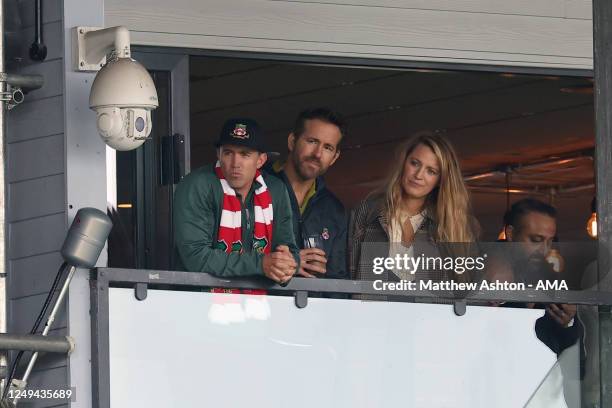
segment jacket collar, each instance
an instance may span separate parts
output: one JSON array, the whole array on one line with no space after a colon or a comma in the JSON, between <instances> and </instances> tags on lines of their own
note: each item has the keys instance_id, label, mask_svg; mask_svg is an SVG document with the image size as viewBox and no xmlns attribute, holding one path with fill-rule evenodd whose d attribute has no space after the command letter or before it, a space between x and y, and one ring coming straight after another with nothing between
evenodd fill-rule
<instances>
[{"instance_id":1,"label":"jacket collar","mask_svg":"<svg viewBox=\"0 0 612 408\"><path fill-rule=\"evenodd\" d=\"M291 185L284 171L285 160L281 160L279 159L272 163L268 164L265 166L267 170L275 174L281 178L287 185ZM315 181L315 193L314 197L326 189L326 184L322 176L318 176Z\"/></svg>"},{"instance_id":2,"label":"jacket collar","mask_svg":"<svg viewBox=\"0 0 612 408\"><path fill-rule=\"evenodd\" d=\"M415 239L421 234L425 233L428 238L426 240L433 242L434 240L433 236L434 232L433 229L435 225L434 219L430 214L430 210L425 212L424 219L419 228L415 233ZM377 216L377 220L385 232L388 238L389 236L389 222L388 218L386 214L383 210L382 200L377 200L377 206L376 210Z\"/></svg>"}]
</instances>

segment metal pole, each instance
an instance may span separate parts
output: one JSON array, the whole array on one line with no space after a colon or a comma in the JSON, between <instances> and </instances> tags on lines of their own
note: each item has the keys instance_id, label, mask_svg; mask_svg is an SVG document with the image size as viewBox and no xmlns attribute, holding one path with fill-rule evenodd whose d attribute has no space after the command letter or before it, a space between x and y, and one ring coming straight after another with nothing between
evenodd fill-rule
<instances>
[{"instance_id":1,"label":"metal pole","mask_svg":"<svg viewBox=\"0 0 612 408\"><path fill-rule=\"evenodd\" d=\"M18 350L57 353L70 353L74 347L74 342L69 336L51 336L29 335L22 335L0 334L0 350Z\"/></svg>"},{"instance_id":2,"label":"metal pole","mask_svg":"<svg viewBox=\"0 0 612 408\"><path fill-rule=\"evenodd\" d=\"M5 175L6 171L5 160L5 103L0 100L0 333L7 333L7 299L6 280L7 274L6 263L6 231L5 200L6 194ZM5 73L5 54L4 31L4 2L0 0L0 73ZM8 352L0 351L0 370L4 369L6 373ZM6 83L0 80L0 95L6 91ZM4 389L5 383L4 377L0 383L0 388Z\"/></svg>"},{"instance_id":3,"label":"metal pole","mask_svg":"<svg viewBox=\"0 0 612 408\"><path fill-rule=\"evenodd\" d=\"M0 73L0 81L4 81L14 87L21 88L27 93L29 91L41 88L44 83L44 77L41 75L25 75L4 73Z\"/></svg>"},{"instance_id":4,"label":"metal pole","mask_svg":"<svg viewBox=\"0 0 612 408\"><path fill-rule=\"evenodd\" d=\"M41 336L47 336L51 326L55 319L55 317L62 303L64 298L68 291L69 285L73 277L77 267L71 266L69 273L63 286L56 300L53 308L48 318ZM38 356L38 352L35 352L32 356L25 372L24 376L22 380L25 385L36 361Z\"/></svg>"}]
</instances>

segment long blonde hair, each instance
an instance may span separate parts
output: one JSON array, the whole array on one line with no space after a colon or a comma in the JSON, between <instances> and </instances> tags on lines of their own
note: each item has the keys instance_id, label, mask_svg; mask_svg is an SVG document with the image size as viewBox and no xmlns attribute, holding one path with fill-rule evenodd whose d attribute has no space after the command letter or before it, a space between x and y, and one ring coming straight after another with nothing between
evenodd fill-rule
<instances>
[{"instance_id":1,"label":"long blonde hair","mask_svg":"<svg viewBox=\"0 0 612 408\"><path fill-rule=\"evenodd\" d=\"M425 206L429 217L435 221L436 225L434 238L436 242L449 242L458 243L475 241L475 232L472 225L469 196L465 186L456 153L449 141L439 135L429 132L420 132L399 147L388 181L384 186L382 192L385 198L385 210L388 220L398 219L403 193L401 182L406 161L408 157L417 146L422 144L430 148L438 160L440 167L440 175L438 184L428 195Z\"/></svg>"}]
</instances>

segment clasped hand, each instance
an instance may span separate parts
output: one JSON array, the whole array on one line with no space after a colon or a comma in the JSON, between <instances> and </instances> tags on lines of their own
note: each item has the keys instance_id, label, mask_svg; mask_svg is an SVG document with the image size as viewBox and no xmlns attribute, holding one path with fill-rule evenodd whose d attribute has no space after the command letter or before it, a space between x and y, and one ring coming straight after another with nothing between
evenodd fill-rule
<instances>
[{"instance_id":1,"label":"clasped hand","mask_svg":"<svg viewBox=\"0 0 612 408\"><path fill-rule=\"evenodd\" d=\"M278 283L283 283L291 279L297 268L297 264L287 245L281 245L276 248L276 250L263 256L262 266L265 276Z\"/></svg>"}]
</instances>

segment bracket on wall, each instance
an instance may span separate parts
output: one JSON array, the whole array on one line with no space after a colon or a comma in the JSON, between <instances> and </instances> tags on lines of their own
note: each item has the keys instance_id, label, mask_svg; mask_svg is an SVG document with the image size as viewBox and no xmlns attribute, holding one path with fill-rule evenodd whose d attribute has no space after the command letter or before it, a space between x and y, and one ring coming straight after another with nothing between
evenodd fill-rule
<instances>
[{"instance_id":1,"label":"bracket on wall","mask_svg":"<svg viewBox=\"0 0 612 408\"><path fill-rule=\"evenodd\" d=\"M105 65L109 54L113 57L123 58L127 58L131 56L130 43L130 34L126 27L120 26L107 28L79 26L72 29L73 47L73 66L76 71L99 71L101 67Z\"/></svg>"}]
</instances>

